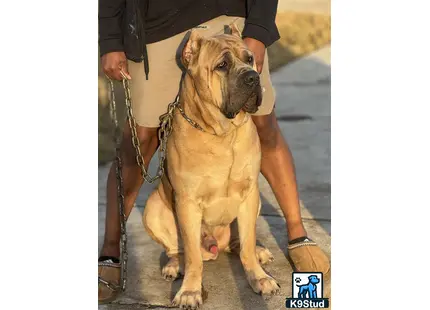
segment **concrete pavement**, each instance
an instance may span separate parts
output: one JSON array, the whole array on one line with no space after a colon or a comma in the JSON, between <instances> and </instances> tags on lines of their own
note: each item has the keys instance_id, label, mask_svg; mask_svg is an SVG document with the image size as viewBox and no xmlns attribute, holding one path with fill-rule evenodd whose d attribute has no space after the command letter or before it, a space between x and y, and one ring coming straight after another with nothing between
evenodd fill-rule
<instances>
[{"instance_id":1,"label":"concrete pavement","mask_svg":"<svg viewBox=\"0 0 430 310\"><path fill-rule=\"evenodd\" d=\"M316 241L327 254L331 253L330 240L331 227L330 202L330 49L329 46L272 73L272 81L277 92L276 111L282 131L290 146L295 160L301 198L303 200L302 213L305 225L310 237ZM285 298L291 296L291 267L285 256L287 238L284 219L272 192L265 179L261 176L259 182L263 204L262 213L257 222L257 239L274 254L275 261L267 266L266 270L277 279L281 286L281 294L266 301L252 291L247 282L238 257L231 255L221 254L217 261L205 263L203 283L208 296L202 309L285 309ZM117 300L109 305L99 306L99 309L167 309L171 300L180 287L181 279L171 283L162 280L160 267L165 258L162 248L151 239L144 230L141 220L141 214L147 198L153 186L144 184L137 201L138 208L133 210L127 225L129 237L129 275L127 291ZM105 212L105 188L108 166L100 166L99 171L99 250L103 241ZM155 171L157 156L154 157L150 170ZM329 294L331 285L325 285L325 295Z\"/></svg>"}]
</instances>

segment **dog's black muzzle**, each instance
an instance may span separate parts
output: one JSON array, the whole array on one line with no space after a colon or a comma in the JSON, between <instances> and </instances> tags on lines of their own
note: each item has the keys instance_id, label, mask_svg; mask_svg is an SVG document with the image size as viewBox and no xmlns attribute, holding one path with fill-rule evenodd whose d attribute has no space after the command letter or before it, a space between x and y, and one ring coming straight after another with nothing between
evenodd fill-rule
<instances>
[{"instance_id":1,"label":"dog's black muzzle","mask_svg":"<svg viewBox=\"0 0 430 310\"><path fill-rule=\"evenodd\" d=\"M235 91L234 100L230 100L230 104L222 109L224 115L229 119L234 119L238 113L242 110L248 113L252 114L257 112L259 107L262 102L262 91L260 83L260 78L258 73L254 70L248 70L241 73L238 77Z\"/></svg>"},{"instance_id":2,"label":"dog's black muzzle","mask_svg":"<svg viewBox=\"0 0 430 310\"><path fill-rule=\"evenodd\" d=\"M244 78L243 78L245 86L250 89L250 94L247 100L246 100L242 109L246 112L251 114L256 113L261 105L262 101L262 89L260 83L260 78L258 73L253 70L244 73Z\"/></svg>"}]
</instances>

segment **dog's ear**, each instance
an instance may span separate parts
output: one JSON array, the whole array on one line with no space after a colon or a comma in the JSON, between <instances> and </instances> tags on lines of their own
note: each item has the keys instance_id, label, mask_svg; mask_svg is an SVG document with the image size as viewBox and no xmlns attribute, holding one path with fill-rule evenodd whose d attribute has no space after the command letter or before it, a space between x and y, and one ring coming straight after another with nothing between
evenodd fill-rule
<instances>
[{"instance_id":1,"label":"dog's ear","mask_svg":"<svg viewBox=\"0 0 430 310\"><path fill-rule=\"evenodd\" d=\"M242 38L242 34L238 27L237 27L236 23L232 23L230 26L231 30L231 34L240 38Z\"/></svg>"},{"instance_id":2,"label":"dog's ear","mask_svg":"<svg viewBox=\"0 0 430 310\"><path fill-rule=\"evenodd\" d=\"M198 54L201 46L202 38L195 30L190 30L188 39L186 42L182 51L182 55L181 60L185 68L188 68L189 65Z\"/></svg>"}]
</instances>

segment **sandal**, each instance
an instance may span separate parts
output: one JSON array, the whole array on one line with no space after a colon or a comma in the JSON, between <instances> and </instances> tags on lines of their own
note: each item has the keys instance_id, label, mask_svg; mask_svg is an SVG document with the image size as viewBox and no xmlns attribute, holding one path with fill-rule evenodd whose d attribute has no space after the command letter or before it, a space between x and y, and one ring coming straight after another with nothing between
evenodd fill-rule
<instances>
[{"instance_id":1,"label":"sandal","mask_svg":"<svg viewBox=\"0 0 430 310\"><path fill-rule=\"evenodd\" d=\"M320 249L316 243L307 237L306 237L296 239L289 243L288 248L288 257L295 271L302 272L321 272L326 276L330 271L330 263L328 258L326 254Z\"/></svg>"},{"instance_id":2,"label":"sandal","mask_svg":"<svg viewBox=\"0 0 430 310\"><path fill-rule=\"evenodd\" d=\"M98 300L99 304L108 303L116 299L118 295L121 291L120 283L121 273L121 266L118 259L111 257L100 257L98 264Z\"/></svg>"}]
</instances>

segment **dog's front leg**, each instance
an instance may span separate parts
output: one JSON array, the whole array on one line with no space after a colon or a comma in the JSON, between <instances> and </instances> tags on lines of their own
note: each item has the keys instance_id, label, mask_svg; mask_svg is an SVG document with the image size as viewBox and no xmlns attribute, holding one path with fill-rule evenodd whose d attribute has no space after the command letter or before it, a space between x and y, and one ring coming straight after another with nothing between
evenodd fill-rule
<instances>
[{"instance_id":1,"label":"dog's front leg","mask_svg":"<svg viewBox=\"0 0 430 310\"><path fill-rule=\"evenodd\" d=\"M238 217L237 219L238 223L240 242L240 257L247 276L248 282L256 293L260 293L264 296L268 296L278 294L280 293L280 287L276 281L264 271L258 261L256 254L256 222L261 204L258 188L256 185L255 187L244 202L239 208Z\"/></svg>"},{"instance_id":2,"label":"dog's front leg","mask_svg":"<svg viewBox=\"0 0 430 310\"><path fill-rule=\"evenodd\" d=\"M195 309L202 305L202 274L203 264L201 252L201 230L202 212L201 208L197 205L193 199L185 199L177 198L176 203L176 210L181 234L184 246L185 266L185 273L182 285L175 297L172 303L182 308Z\"/></svg>"}]
</instances>

